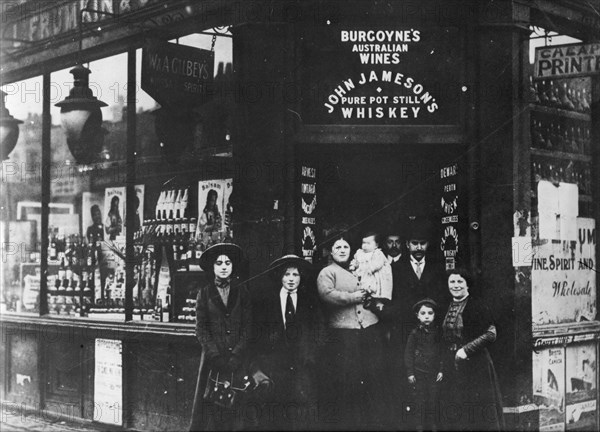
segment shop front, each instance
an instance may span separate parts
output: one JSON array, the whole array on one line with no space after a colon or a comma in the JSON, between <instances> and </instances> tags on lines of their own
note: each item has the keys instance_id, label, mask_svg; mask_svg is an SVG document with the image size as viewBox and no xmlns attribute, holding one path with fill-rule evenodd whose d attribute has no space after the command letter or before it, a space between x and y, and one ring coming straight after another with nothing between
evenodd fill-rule
<instances>
[{"instance_id":1,"label":"shop front","mask_svg":"<svg viewBox=\"0 0 600 432\"><path fill-rule=\"evenodd\" d=\"M597 251L595 221L600 211L598 200L596 59L597 23L588 19L591 9L571 2L290 2L92 1L22 2L2 10L2 87L11 116L22 121L14 150L2 145L2 295L1 394L4 412L34 411L138 429L180 430L188 427L201 352L194 331L196 291L207 277L198 264L203 251L215 242L234 241L246 251L249 287L269 283L263 272L270 261L286 253L295 253L320 266L327 265L324 241L336 229L385 232L409 219L427 217L433 224L429 258L445 270L461 265L472 269L478 294L494 308L499 336L491 351L500 379L506 421L511 429L536 430L594 429L598 427L598 334L595 260ZM87 86L84 118L74 122L75 100Z\"/></svg>"}]
</instances>

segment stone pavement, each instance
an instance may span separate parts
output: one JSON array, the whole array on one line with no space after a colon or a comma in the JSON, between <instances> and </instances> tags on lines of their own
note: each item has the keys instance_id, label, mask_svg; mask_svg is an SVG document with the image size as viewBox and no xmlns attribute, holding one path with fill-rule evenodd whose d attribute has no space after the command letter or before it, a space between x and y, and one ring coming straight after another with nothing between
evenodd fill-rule
<instances>
[{"instance_id":1,"label":"stone pavement","mask_svg":"<svg viewBox=\"0 0 600 432\"><path fill-rule=\"evenodd\" d=\"M86 432L112 431L123 430L121 429L97 423L84 423L80 421L66 421L65 419L55 418L48 416L43 416L36 413L28 413L20 415L3 415L0 419L0 432L22 432L26 431L45 432L73 432L77 431Z\"/></svg>"}]
</instances>

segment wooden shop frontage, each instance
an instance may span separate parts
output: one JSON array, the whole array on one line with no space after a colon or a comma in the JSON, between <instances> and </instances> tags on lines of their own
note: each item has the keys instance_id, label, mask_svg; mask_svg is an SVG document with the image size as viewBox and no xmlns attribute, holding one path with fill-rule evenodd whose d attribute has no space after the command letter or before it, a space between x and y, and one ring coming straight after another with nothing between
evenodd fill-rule
<instances>
[{"instance_id":1,"label":"wooden shop frontage","mask_svg":"<svg viewBox=\"0 0 600 432\"><path fill-rule=\"evenodd\" d=\"M595 221L600 215L598 163L599 117L600 22L593 18L600 2L550 1L247 1L63 0L50 2L25 0L2 4L1 51L2 119L1 226L0 396L3 416L28 411L143 430L184 430L189 424L200 358L194 323L196 291L206 277L198 265L204 249L215 243L232 240L245 250L250 289L268 282L263 272L273 259L292 252L320 267L328 262L323 241L337 228L385 230L407 217L426 215L435 225L430 252L446 269L465 264L476 275L475 287L497 315L498 338L491 351L500 380L507 426L519 430L598 429L598 307L596 265L598 249Z\"/></svg>"}]
</instances>

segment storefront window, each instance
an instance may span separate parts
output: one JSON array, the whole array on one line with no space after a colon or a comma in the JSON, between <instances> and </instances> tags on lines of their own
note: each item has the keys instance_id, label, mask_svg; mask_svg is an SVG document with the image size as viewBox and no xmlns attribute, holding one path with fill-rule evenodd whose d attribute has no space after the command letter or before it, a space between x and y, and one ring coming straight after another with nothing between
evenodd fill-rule
<instances>
[{"instance_id":1,"label":"storefront window","mask_svg":"<svg viewBox=\"0 0 600 432\"><path fill-rule=\"evenodd\" d=\"M1 285L0 313L39 313L41 229L41 180L42 118L42 77L37 77L5 85L1 88L6 94L6 106L12 116L24 122L19 125L19 136L15 147L2 163L0 188L1 212L0 230L2 238L2 257L0 281ZM67 208L57 206L49 208L52 216L68 212Z\"/></svg>"},{"instance_id":2,"label":"storefront window","mask_svg":"<svg viewBox=\"0 0 600 432\"><path fill-rule=\"evenodd\" d=\"M74 135L68 136L61 122L61 109L53 104L65 99L73 83L73 77L69 72L70 68L53 73L51 77L53 88L58 93L52 103L51 158L51 205L60 205L69 209L68 213L53 217L49 219L48 300L48 314L64 317L86 316L107 319L124 319L125 277L125 193L126 105L123 89L127 81L127 57L125 53L90 63L89 87L97 98L109 105L102 109L102 126L88 135L86 128L94 128L92 114L81 132L81 139Z\"/></svg>"},{"instance_id":3,"label":"storefront window","mask_svg":"<svg viewBox=\"0 0 600 432\"><path fill-rule=\"evenodd\" d=\"M135 266L137 284L134 288L134 302L133 319L185 322L194 322L196 291L204 276L198 264L201 253L207 247L216 242L232 239L232 207L229 200L232 190L231 168L232 142L231 118L233 107L232 82L232 50L231 35L225 30L219 33L190 35L174 41L149 44L136 52L136 81L141 84L137 96L136 189L142 205L139 214L141 218L140 228L135 237L135 249L139 259ZM190 73L181 73L182 68Z\"/></svg>"}]
</instances>

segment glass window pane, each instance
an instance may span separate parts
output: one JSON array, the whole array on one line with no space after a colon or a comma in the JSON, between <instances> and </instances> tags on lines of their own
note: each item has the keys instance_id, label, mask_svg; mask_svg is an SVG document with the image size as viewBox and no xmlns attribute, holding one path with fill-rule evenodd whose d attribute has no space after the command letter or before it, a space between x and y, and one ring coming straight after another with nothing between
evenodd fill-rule
<instances>
[{"instance_id":1,"label":"glass window pane","mask_svg":"<svg viewBox=\"0 0 600 432\"><path fill-rule=\"evenodd\" d=\"M81 107L56 107L56 103L65 100L73 86L74 79L68 68L51 74L51 81L57 93L53 95L51 142L52 155L50 204L69 208L68 214L51 214L49 224L48 305L50 314L59 317L83 317L124 320L125 276L125 162L127 131L126 126L126 111L127 55L124 53L90 63L89 87L95 97L108 106L81 112Z\"/></svg>"},{"instance_id":2,"label":"glass window pane","mask_svg":"<svg viewBox=\"0 0 600 432\"><path fill-rule=\"evenodd\" d=\"M0 313L22 313L39 314L40 273L41 225L41 192L42 106L42 77L35 78L5 85L1 88L6 94L6 107L12 116L24 122L19 125L19 135L14 148L2 163L2 180L0 184L1 215L0 228L2 239L2 263L0 267L1 298ZM51 209L51 211L63 211L63 209Z\"/></svg>"},{"instance_id":3,"label":"glass window pane","mask_svg":"<svg viewBox=\"0 0 600 432\"><path fill-rule=\"evenodd\" d=\"M137 126L136 177L144 187L145 199L142 228L136 237L136 249L143 259L136 269L138 284L134 289L134 319L161 319L164 310L164 319L176 322L194 322L196 291L204 276L197 263L203 250L212 243L232 237L232 208L229 202L233 182L221 173L231 173L232 139L230 116L234 99L232 89L232 45L231 34L224 30L214 40L213 82L210 87L210 97L198 96L191 109L183 109L177 104L162 107L155 99L157 93L148 87L137 89ZM169 43L210 51L213 43L213 34L193 34ZM209 193L212 198L217 193L217 204L206 212L217 224L208 222L208 218L203 216ZM142 84L143 50L137 51L137 82ZM164 49L168 56L175 52L165 45ZM199 84L193 78L186 81L192 84ZM166 79L176 79L167 75Z\"/></svg>"}]
</instances>

